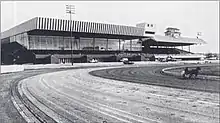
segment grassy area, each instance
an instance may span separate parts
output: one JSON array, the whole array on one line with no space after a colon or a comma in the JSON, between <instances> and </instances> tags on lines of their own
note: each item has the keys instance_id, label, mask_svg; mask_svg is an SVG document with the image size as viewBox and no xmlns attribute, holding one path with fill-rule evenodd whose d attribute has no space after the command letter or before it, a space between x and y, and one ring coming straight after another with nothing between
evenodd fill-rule
<instances>
[{"instance_id":1,"label":"grassy area","mask_svg":"<svg viewBox=\"0 0 220 123\"><path fill-rule=\"evenodd\" d=\"M216 76L220 76L220 66L218 65L214 65L212 66L202 66L201 69L200 73L198 74L203 75L207 75ZM184 70L184 68L179 68L181 69L176 69L170 71L176 72L180 72Z\"/></svg>"},{"instance_id":2,"label":"grassy area","mask_svg":"<svg viewBox=\"0 0 220 123\"><path fill-rule=\"evenodd\" d=\"M218 65L214 66L206 67L202 67L201 74L206 75L220 76L220 66Z\"/></svg>"}]
</instances>

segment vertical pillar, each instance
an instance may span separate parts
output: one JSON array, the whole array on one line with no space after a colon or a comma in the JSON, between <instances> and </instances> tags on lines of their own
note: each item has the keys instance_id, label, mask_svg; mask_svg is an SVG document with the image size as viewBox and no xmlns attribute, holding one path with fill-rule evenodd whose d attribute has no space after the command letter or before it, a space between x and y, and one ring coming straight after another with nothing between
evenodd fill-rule
<instances>
[{"instance_id":1,"label":"vertical pillar","mask_svg":"<svg viewBox=\"0 0 220 123\"><path fill-rule=\"evenodd\" d=\"M190 44L189 46L189 53L190 51Z\"/></svg>"},{"instance_id":2,"label":"vertical pillar","mask_svg":"<svg viewBox=\"0 0 220 123\"><path fill-rule=\"evenodd\" d=\"M47 51L48 45L48 39L45 35L44 39L46 43L46 47L45 45Z\"/></svg>"},{"instance_id":3,"label":"vertical pillar","mask_svg":"<svg viewBox=\"0 0 220 123\"><path fill-rule=\"evenodd\" d=\"M42 35L39 39L39 48L42 49L42 45L41 47L42 43Z\"/></svg>"},{"instance_id":4,"label":"vertical pillar","mask_svg":"<svg viewBox=\"0 0 220 123\"><path fill-rule=\"evenodd\" d=\"M70 38L70 39L72 43L72 50L75 50L75 45L76 47L75 42L75 37L73 36L71 37Z\"/></svg>"},{"instance_id":5,"label":"vertical pillar","mask_svg":"<svg viewBox=\"0 0 220 123\"><path fill-rule=\"evenodd\" d=\"M79 36L78 41L79 39L79 44L78 48L80 51L81 48L80 43L81 45L80 38Z\"/></svg>"},{"instance_id":6,"label":"vertical pillar","mask_svg":"<svg viewBox=\"0 0 220 123\"><path fill-rule=\"evenodd\" d=\"M132 40L130 40L130 51L132 51Z\"/></svg>"},{"instance_id":7,"label":"vertical pillar","mask_svg":"<svg viewBox=\"0 0 220 123\"><path fill-rule=\"evenodd\" d=\"M142 53L143 49L142 50L143 43L141 39L138 40L142 43L139 44L141 44L139 49Z\"/></svg>"},{"instance_id":8,"label":"vertical pillar","mask_svg":"<svg viewBox=\"0 0 220 123\"><path fill-rule=\"evenodd\" d=\"M119 52L120 50L121 40L119 38Z\"/></svg>"},{"instance_id":9,"label":"vertical pillar","mask_svg":"<svg viewBox=\"0 0 220 123\"><path fill-rule=\"evenodd\" d=\"M107 37L106 49L108 52L108 39Z\"/></svg>"},{"instance_id":10,"label":"vertical pillar","mask_svg":"<svg viewBox=\"0 0 220 123\"><path fill-rule=\"evenodd\" d=\"M77 39L74 35L73 39L74 37L74 46L75 50L78 50Z\"/></svg>"},{"instance_id":11,"label":"vertical pillar","mask_svg":"<svg viewBox=\"0 0 220 123\"><path fill-rule=\"evenodd\" d=\"M95 38L93 38L93 50L95 50Z\"/></svg>"},{"instance_id":12,"label":"vertical pillar","mask_svg":"<svg viewBox=\"0 0 220 123\"><path fill-rule=\"evenodd\" d=\"M65 43L67 42L64 42L64 36L62 37L63 41L62 39L64 45L63 46L65 50L66 47Z\"/></svg>"},{"instance_id":13,"label":"vertical pillar","mask_svg":"<svg viewBox=\"0 0 220 123\"><path fill-rule=\"evenodd\" d=\"M123 53L125 50L124 46L125 44L125 40L123 40L123 44L122 47Z\"/></svg>"},{"instance_id":14,"label":"vertical pillar","mask_svg":"<svg viewBox=\"0 0 220 123\"><path fill-rule=\"evenodd\" d=\"M36 40L33 40L33 38L28 39L32 42L33 42L34 45L33 46L34 49L36 49L36 43L40 42L39 41L39 35L36 42ZM36 39L36 38L35 37L35 39Z\"/></svg>"}]
</instances>

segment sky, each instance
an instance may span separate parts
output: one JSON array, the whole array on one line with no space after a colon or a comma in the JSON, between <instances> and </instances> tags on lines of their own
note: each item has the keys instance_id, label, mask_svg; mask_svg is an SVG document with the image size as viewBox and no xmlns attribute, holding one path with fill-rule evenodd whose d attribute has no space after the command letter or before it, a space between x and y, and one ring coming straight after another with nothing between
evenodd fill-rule
<instances>
[{"instance_id":1,"label":"sky","mask_svg":"<svg viewBox=\"0 0 220 123\"><path fill-rule=\"evenodd\" d=\"M199 53L206 53L208 52L219 53L219 2L217 1L176 1L136 1L70 1L1 1L1 31L7 30L15 26L32 18L37 17L48 17L64 19L69 19L69 15L67 14L65 8L67 4L75 5L75 10L76 14L71 17L75 20L98 22L134 26L138 23L144 22L156 24L156 34L160 35L164 35L164 32L167 27L172 27L179 28L182 36L195 38L198 32L202 33L201 38L208 43L206 44L193 46L190 48L192 52Z\"/></svg>"}]
</instances>

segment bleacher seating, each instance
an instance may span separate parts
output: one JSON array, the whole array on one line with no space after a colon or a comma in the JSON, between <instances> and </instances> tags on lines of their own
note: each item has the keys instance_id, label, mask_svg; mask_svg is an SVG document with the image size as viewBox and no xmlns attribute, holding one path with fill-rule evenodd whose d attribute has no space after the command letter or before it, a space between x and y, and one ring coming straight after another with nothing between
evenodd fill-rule
<instances>
[{"instance_id":1,"label":"bleacher seating","mask_svg":"<svg viewBox=\"0 0 220 123\"><path fill-rule=\"evenodd\" d=\"M176 48L177 51L181 53L179 54L194 54L194 53L184 50L178 49Z\"/></svg>"},{"instance_id":2,"label":"bleacher seating","mask_svg":"<svg viewBox=\"0 0 220 123\"><path fill-rule=\"evenodd\" d=\"M154 54L194 54L191 52L187 51L175 48L149 48L147 52L147 53Z\"/></svg>"},{"instance_id":3,"label":"bleacher seating","mask_svg":"<svg viewBox=\"0 0 220 123\"><path fill-rule=\"evenodd\" d=\"M177 48L150 48L148 52L148 53L153 54L179 54L181 53L177 50L175 49Z\"/></svg>"}]
</instances>

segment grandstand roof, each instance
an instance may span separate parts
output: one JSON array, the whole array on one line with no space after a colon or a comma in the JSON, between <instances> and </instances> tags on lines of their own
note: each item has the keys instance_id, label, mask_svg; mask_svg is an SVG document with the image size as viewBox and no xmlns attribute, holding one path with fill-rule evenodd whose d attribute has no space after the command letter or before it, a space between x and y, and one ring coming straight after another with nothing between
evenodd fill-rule
<instances>
[{"instance_id":1,"label":"grandstand roof","mask_svg":"<svg viewBox=\"0 0 220 123\"><path fill-rule=\"evenodd\" d=\"M145 38L149 38L152 36L145 36L144 33L146 31L145 28L142 28L131 26L118 25L101 23L89 22L80 21L72 20L70 23L70 20L57 19L51 18L36 17L12 28L6 31L1 33L1 39L2 39L15 35L25 32L27 32L30 34L39 31L44 34L58 34L62 35L69 34L70 31L77 35L85 35L95 37L95 36L112 38L131 39ZM203 40L198 38L192 38L182 37L176 38L168 36L154 35L151 39L155 42L162 44L160 45L165 45L169 42L169 45L185 45L202 44L207 43Z\"/></svg>"},{"instance_id":2,"label":"grandstand roof","mask_svg":"<svg viewBox=\"0 0 220 123\"><path fill-rule=\"evenodd\" d=\"M203 40L199 38L195 38L181 37L176 38L169 36L167 36L155 35L153 39L157 42L161 42L174 43L179 43L194 44L205 44L207 43Z\"/></svg>"},{"instance_id":3,"label":"grandstand roof","mask_svg":"<svg viewBox=\"0 0 220 123\"><path fill-rule=\"evenodd\" d=\"M92 22L88 22L72 20L73 21L60 19L48 18L41 17L37 17L23 23L16 26L6 31L1 33L2 38L4 38L15 35L20 33L27 32L34 30L49 31L55 31L68 32L73 31L71 32L81 33L109 35L125 36L132 37L132 36L142 38L145 30L142 28L132 26L128 26L111 24L100 23Z\"/></svg>"}]
</instances>

